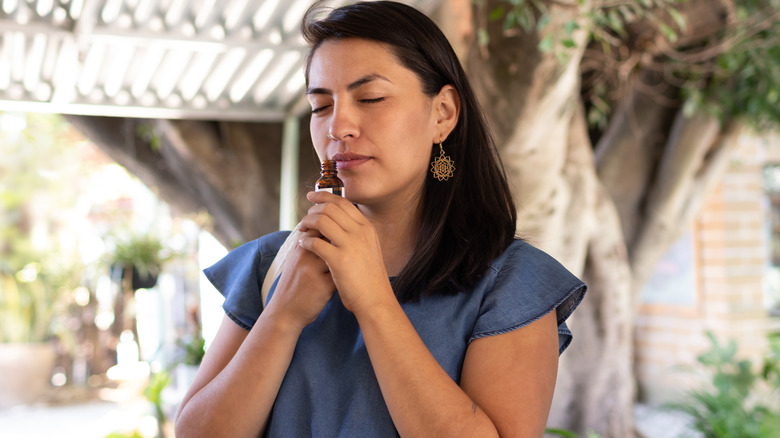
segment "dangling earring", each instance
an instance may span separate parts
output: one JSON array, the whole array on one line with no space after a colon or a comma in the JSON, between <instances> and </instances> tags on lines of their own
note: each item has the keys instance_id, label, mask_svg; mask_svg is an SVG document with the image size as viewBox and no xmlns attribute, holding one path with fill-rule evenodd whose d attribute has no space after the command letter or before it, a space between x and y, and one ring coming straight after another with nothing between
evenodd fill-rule
<instances>
[{"instance_id":1,"label":"dangling earring","mask_svg":"<svg viewBox=\"0 0 780 438\"><path fill-rule=\"evenodd\" d=\"M435 158L431 164L431 171L434 177L440 181L446 181L450 178L453 177L455 168L453 160L445 155L445 154L441 140L439 145L440 149L440 152L439 156Z\"/></svg>"}]
</instances>

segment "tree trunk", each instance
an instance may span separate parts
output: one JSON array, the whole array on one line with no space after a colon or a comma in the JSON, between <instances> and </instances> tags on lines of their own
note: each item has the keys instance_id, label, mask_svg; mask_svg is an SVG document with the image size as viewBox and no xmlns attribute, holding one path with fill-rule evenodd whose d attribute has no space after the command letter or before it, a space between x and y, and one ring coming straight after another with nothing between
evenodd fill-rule
<instances>
[{"instance_id":1,"label":"tree trunk","mask_svg":"<svg viewBox=\"0 0 780 438\"><path fill-rule=\"evenodd\" d=\"M633 325L641 288L664 251L686 229L701 200L721 171L726 148L719 140L721 128L711 117L683 117L677 97L679 91L667 84L659 74L646 69L630 77L612 118L594 153L588 133L580 97L580 65L588 25L575 2L546 2L552 21L540 34L517 31L507 35L502 21L485 19L498 6L508 7L506 2L483 0L474 9L475 28L482 27L488 37L487 45L477 45L476 30L470 34L450 29L448 34L462 37L455 47L469 47L465 60L468 72L481 101L491 103L487 109L517 200L519 212L518 228L520 235L554 256L590 285L586 298L569 322L576 339L562 357L558 383L549 425L571 429L583 434L593 431L607 437L634 437L633 406L636 395L633 367ZM541 53L536 46L547 34L563 34L563 23L577 20L580 30L571 34L578 48L568 50L565 64L552 53ZM712 33L712 22L721 18L718 14L696 14L696 8L682 11L688 16L711 18L691 20L688 32L680 38L689 44L692 38ZM696 1L695 7L716 10L712 5ZM442 23L460 23L458 18L444 18ZM445 15L458 7L440 10Z\"/></svg>"},{"instance_id":2,"label":"tree trunk","mask_svg":"<svg viewBox=\"0 0 780 438\"><path fill-rule=\"evenodd\" d=\"M542 36L520 33L508 37L503 33L502 22L480 21L499 3L487 1L477 7L475 21L485 26L490 38L486 48L473 44L467 59L467 68L481 101L492 103L487 109L518 204L518 229L521 236L552 255L590 285L586 298L569 322L576 339L562 358L554 403L548 424L581 432L594 431L606 436L627 437L634 435L632 409L634 394L631 330L633 321L630 268L619 219L612 200L598 179L579 94L580 90L579 62L584 48L586 23L581 23L582 30L573 35L580 48L568 52L568 63L562 63L552 54L539 53L537 46ZM553 22L546 31L555 33L568 20L580 20L578 9L555 3L549 6Z\"/></svg>"}]
</instances>

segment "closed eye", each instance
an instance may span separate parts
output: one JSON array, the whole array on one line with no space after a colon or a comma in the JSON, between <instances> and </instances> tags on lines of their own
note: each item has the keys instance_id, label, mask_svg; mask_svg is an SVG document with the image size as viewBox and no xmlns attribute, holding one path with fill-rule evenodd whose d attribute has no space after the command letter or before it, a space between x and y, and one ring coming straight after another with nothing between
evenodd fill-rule
<instances>
[{"instance_id":1,"label":"closed eye","mask_svg":"<svg viewBox=\"0 0 780 438\"><path fill-rule=\"evenodd\" d=\"M359 102L364 103L370 104L377 103L381 102L385 100L385 97L377 97L379 98L360 99ZM311 114L316 114L321 112L329 108L332 105L326 105L312 109Z\"/></svg>"},{"instance_id":2,"label":"closed eye","mask_svg":"<svg viewBox=\"0 0 780 438\"><path fill-rule=\"evenodd\" d=\"M317 114L317 113L321 112L329 107L330 107L330 105L326 105L324 106L312 109L311 114Z\"/></svg>"}]
</instances>

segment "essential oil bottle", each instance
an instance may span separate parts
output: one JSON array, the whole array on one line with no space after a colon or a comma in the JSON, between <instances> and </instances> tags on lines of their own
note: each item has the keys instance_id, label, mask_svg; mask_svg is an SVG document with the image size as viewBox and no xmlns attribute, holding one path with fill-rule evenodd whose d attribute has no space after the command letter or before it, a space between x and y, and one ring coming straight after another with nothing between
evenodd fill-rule
<instances>
[{"instance_id":1,"label":"essential oil bottle","mask_svg":"<svg viewBox=\"0 0 780 438\"><path fill-rule=\"evenodd\" d=\"M341 179L338 179L336 162L331 160L326 160L322 162L321 176L316 183L316 191L326 191L344 197L344 185Z\"/></svg>"}]
</instances>

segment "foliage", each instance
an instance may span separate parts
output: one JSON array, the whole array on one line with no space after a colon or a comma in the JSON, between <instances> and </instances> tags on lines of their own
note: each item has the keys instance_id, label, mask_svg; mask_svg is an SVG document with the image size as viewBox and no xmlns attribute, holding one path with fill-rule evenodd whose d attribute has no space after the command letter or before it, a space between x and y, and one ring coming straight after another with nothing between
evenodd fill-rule
<instances>
[{"instance_id":1,"label":"foliage","mask_svg":"<svg viewBox=\"0 0 780 438\"><path fill-rule=\"evenodd\" d=\"M143 393L146 398L151 402L154 407L157 418L160 425L164 424L166 416L165 415L162 403L162 399L161 395L164 388L170 384L171 380L170 374L166 371L161 371L152 374L150 381Z\"/></svg>"},{"instance_id":2,"label":"foliage","mask_svg":"<svg viewBox=\"0 0 780 438\"><path fill-rule=\"evenodd\" d=\"M691 64L678 75L685 81L683 85L684 95L688 98L686 110L690 113L702 109L722 119L741 117L754 127L760 130L776 127L780 122L780 48L780 3L776 0L750 0L736 2L736 20L741 24L724 30L716 47L708 47L697 50L689 56L673 56L673 62L678 65L685 63ZM717 53L715 57L702 59L696 56L707 50Z\"/></svg>"},{"instance_id":3,"label":"foliage","mask_svg":"<svg viewBox=\"0 0 780 438\"><path fill-rule=\"evenodd\" d=\"M105 438L145 438L138 431L134 431L130 433L116 433L116 432L106 435Z\"/></svg>"},{"instance_id":4,"label":"foliage","mask_svg":"<svg viewBox=\"0 0 780 438\"><path fill-rule=\"evenodd\" d=\"M68 126L61 118L36 115L24 115L0 113L0 120L13 120L27 128L16 132L8 133L0 131L0 226L0 266L5 271L18 270L41 252L40 243L34 242L31 235L34 227L56 229L58 217L40 217L44 212L55 216L54 211L66 208L74 198L72 192L68 192L62 183L74 176L73 162L69 159L65 146L57 140L68 137Z\"/></svg>"},{"instance_id":5,"label":"foliage","mask_svg":"<svg viewBox=\"0 0 780 438\"><path fill-rule=\"evenodd\" d=\"M737 344L733 340L725 345L720 344L712 333L706 333L712 345L710 350L699 356L697 361L709 371L711 381L703 389L693 390L689 392L683 402L670 404L671 408L684 412L692 417L694 429L699 431L707 438L765 438L774 437L780 428L780 405L777 400L780 393L780 345L776 342L772 342L770 352L764 360L763 366L758 368L749 360L737 360Z\"/></svg>"},{"instance_id":6,"label":"foliage","mask_svg":"<svg viewBox=\"0 0 780 438\"><path fill-rule=\"evenodd\" d=\"M587 32L586 49L581 64L583 81L582 96L588 108L587 120L590 126L601 130L605 129L615 101L620 97L632 73L642 70L655 71L670 85L679 91L678 98L687 114L700 111L716 116L722 121L741 118L758 131L780 126L780 0L749 0L735 1L730 21L703 41L683 41L681 37L688 30L686 20L679 6L687 0L645 0L623 1L595 0L591 2L578 1L581 11L579 18L565 23L556 32L542 32L552 20L549 9L542 0L502 0L487 16L492 21L502 20L506 35L518 31L544 33L538 47L542 52L553 53L563 62L568 61L570 51L578 46L574 33L581 30ZM652 28L662 38L640 37L631 31L638 25ZM487 44L487 32L482 29L479 40L483 45Z\"/></svg>"},{"instance_id":7,"label":"foliage","mask_svg":"<svg viewBox=\"0 0 780 438\"><path fill-rule=\"evenodd\" d=\"M148 142L152 150L157 152L160 150L162 142L162 135L159 131L150 121L145 123L140 123L136 130L136 136L142 139L143 141Z\"/></svg>"},{"instance_id":8,"label":"foliage","mask_svg":"<svg viewBox=\"0 0 780 438\"><path fill-rule=\"evenodd\" d=\"M559 436L565 438L580 438L580 435L575 432L565 429L547 428L545 431L545 435ZM586 438L601 438L601 435L591 432L586 435Z\"/></svg>"},{"instance_id":9,"label":"foliage","mask_svg":"<svg viewBox=\"0 0 780 438\"><path fill-rule=\"evenodd\" d=\"M83 268L74 249L68 250L55 238L67 209L74 196L62 181L72 181L78 170L74 161L69 158L66 145L75 143L72 129L60 117L32 114L26 115L0 113L5 122L14 121L21 129L12 132L0 131L0 207L0 342L38 342L47 340L58 331L56 316L67 303L73 290L80 284Z\"/></svg>"},{"instance_id":10,"label":"foliage","mask_svg":"<svg viewBox=\"0 0 780 438\"><path fill-rule=\"evenodd\" d=\"M130 265L134 266L142 277L149 276L157 276L160 272L161 268L170 257L165 247L160 239L150 234L143 235L132 235L116 241L114 251L109 255L111 265L116 265L123 266Z\"/></svg>"},{"instance_id":11,"label":"foliage","mask_svg":"<svg viewBox=\"0 0 780 438\"><path fill-rule=\"evenodd\" d=\"M205 341L201 333L198 332L188 340L181 339L176 343L182 348L184 355L180 362L186 365L191 365L195 366L200 365L205 354Z\"/></svg>"},{"instance_id":12,"label":"foliage","mask_svg":"<svg viewBox=\"0 0 780 438\"><path fill-rule=\"evenodd\" d=\"M678 33L686 30L686 21L676 6L688 0L637 0L639 1L617 2L602 1L594 3L594 8L586 15L589 32L587 43L588 48L585 52L581 67L583 79L582 96L588 107L587 119L589 126L604 131L615 102L622 94L627 83L627 74L650 66L641 64L639 52L646 48L635 45L636 36L632 35L628 28L638 23L647 23L665 38L671 45L678 41Z\"/></svg>"},{"instance_id":13,"label":"foliage","mask_svg":"<svg viewBox=\"0 0 780 438\"><path fill-rule=\"evenodd\" d=\"M30 261L17 269L0 268L0 342L44 342L65 329L60 326L58 316L63 315L66 305L73 299L72 293L80 284L82 268L77 264L67 264L62 262L69 259L56 254Z\"/></svg>"},{"instance_id":14,"label":"foliage","mask_svg":"<svg viewBox=\"0 0 780 438\"><path fill-rule=\"evenodd\" d=\"M152 373L151 377L143 392L144 397L149 401L154 409L158 427L157 438L165 438L164 425L167 421L163 403L162 392L171 382L172 378L168 371L164 370ZM104 438L141 438L143 437L138 430L133 430L132 432L126 433L115 432L105 436Z\"/></svg>"}]
</instances>

